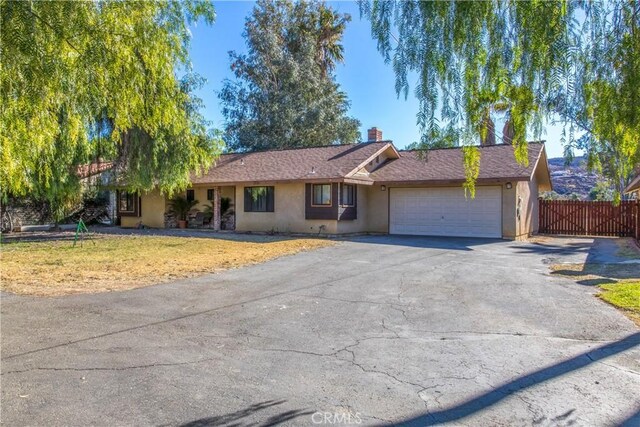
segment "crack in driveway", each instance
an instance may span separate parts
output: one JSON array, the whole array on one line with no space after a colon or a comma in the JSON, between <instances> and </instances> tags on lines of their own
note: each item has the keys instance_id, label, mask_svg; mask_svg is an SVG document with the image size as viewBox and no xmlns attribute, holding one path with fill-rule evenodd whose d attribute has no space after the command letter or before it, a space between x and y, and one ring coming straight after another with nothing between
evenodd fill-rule
<instances>
[{"instance_id":1,"label":"crack in driveway","mask_svg":"<svg viewBox=\"0 0 640 427\"><path fill-rule=\"evenodd\" d=\"M168 367L189 365L202 363L220 359L217 357L213 358L207 358L190 361L167 363L153 363L141 365L118 367L90 367L86 368L66 367L37 367L20 370L15 370L4 372L1 375L17 374L38 371L77 371L81 372L86 371L122 371L138 369L144 369L160 367Z\"/></svg>"},{"instance_id":2,"label":"crack in driveway","mask_svg":"<svg viewBox=\"0 0 640 427\"><path fill-rule=\"evenodd\" d=\"M438 257L448 253L451 251L442 251L429 256L419 256L400 262L391 264L350 275L346 275L336 279L332 279L317 283L285 291L274 293L260 297L236 302L229 304L179 316L172 318L135 326L115 331L58 344L2 357L3 360L8 360L40 352L59 348L79 343L102 338L146 328L165 324L210 313L251 303L265 300L279 296L293 294L297 291L319 287L365 275L367 275L396 267L421 261L425 259Z\"/></svg>"},{"instance_id":3,"label":"crack in driveway","mask_svg":"<svg viewBox=\"0 0 640 427\"><path fill-rule=\"evenodd\" d=\"M397 335L392 337L388 336L375 336L358 339L353 343L340 348L330 353L322 353L292 349L272 348L254 348L254 350L290 353L315 356L316 357L324 357L333 358L338 361L347 362L356 367L365 373L370 373L382 375L393 380L398 383L419 388L416 392L419 399L427 406L427 402L422 397L421 393L427 390L433 389L445 385L443 384L436 384L427 386L423 384L406 380L384 370L374 369L364 366L364 364L356 361L355 349L363 342L371 340L389 340L406 339ZM434 379L475 380L475 377L458 376L446 375L433 378ZM340 357L340 353L347 353L351 356L350 359Z\"/></svg>"}]
</instances>

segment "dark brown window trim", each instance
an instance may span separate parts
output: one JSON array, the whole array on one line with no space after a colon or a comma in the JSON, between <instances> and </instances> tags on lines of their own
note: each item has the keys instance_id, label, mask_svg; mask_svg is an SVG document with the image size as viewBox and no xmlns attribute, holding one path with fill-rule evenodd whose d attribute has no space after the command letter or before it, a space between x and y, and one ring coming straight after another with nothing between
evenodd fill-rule
<instances>
[{"instance_id":1,"label":"dark brown window trim","mask_svg":"<svg viewBox=\"0 0 640 427\"><path fill-rule=\"evenodd\" d=\"M141 197L137 193L133 193L133 210L124 211L120 209L121 204L120 203L120 198L122 193L130 193L125 190L118 190L116 193L117 201L116 199L117 212L118 216L125 217L138 217L141 215L141 211L140 207L141 203Z\"/></svg>"},{"instance_id":2,"label":"dark brown window trim","mask_svg":"<svg viewBox=\"0 0 640 427\"><path fill-rule=\"evenodd\" d=\"M315 208L329 208L333 207L334 203L333 191L333 185L330 183L315 183L311 185L311 206ZM318 204L314 203L315 195L315 186L329 186L329 203L325 204Z\"/></svg>"},{"instance_id":3,"label":"dark brown window trim","mask_svg":"<svg viewBox=\"0 0 640 427\"><path fill-rule=\"evenodd\" d=\"M338 221L347 220L357 220L358 190L358 186L355 184L341 183L339 195L341 203L338 210ZM349 185L352 190L352 200L353 204L349 205L345 204L342 204L343 199L344 189L346 185Z\"/></svg>"},{"instance_id":4,"label":"dark brown window trim","mask_svg":"<svg viewBox=\"0 0 640 427\"><path fill-rule=\"evenodd\" d=\"M315 206L312 205L312 183L305 183L305 219L333 220L337 220L339 216L338 214L339 206L337 202L333 202L331 206L327 205ZM339 201L339 183L331 183L331 197L332 201Z\"/></svg>"},{"instance_id":5,"label":"dark brown window trim","mask_svg":"<svg viewBox=\"0 0 640 427\"><path fill-rule=\"evenodd\" d=\"M354 207L358 204L356 199L357 195L356 190L356 185L354 184L341 183L340 194L340 206L343 207ZM342 201L344 200L343 196L345 189L345 187L349 187L351 190L351 194L352 202L349 204Z\"/></svg>"}]
</instances>

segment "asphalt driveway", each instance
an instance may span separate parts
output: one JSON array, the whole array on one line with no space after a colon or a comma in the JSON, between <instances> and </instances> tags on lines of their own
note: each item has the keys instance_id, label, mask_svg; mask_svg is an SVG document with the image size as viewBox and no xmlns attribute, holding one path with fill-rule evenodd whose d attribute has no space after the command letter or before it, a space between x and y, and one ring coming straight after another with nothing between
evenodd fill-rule
<instances>
[{"instance_id":1,"label":"asphalt driveway","mask_svg":"<svg viewBox=\"0 0 640 427\"><path fill-rule=\"evenodd\" d=\"M383 237L362 237L330 247L224 273L124 292L54 298L31 298L3 294L1 305L2 348L1 383L2 422L6 425L237 425L390 424L429 425L444 422L473 425L638 425L640 421L640 334L638 328L618 311L593 297L594 289L548 273L548 262L586 259L594 249L590 240L553 240L544 245L491 240Z\"/></svg>"}]
</instances>

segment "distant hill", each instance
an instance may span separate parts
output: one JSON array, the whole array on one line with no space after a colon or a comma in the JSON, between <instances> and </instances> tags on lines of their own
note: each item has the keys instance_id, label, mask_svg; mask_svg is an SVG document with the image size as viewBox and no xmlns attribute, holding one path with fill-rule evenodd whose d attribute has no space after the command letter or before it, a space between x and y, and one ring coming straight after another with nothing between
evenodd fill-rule
<instances>
[{"instance_id":1,"label":"distant hill","mask_svg":"<svg viewBox=\"0 0 640 427\"><path fill-rule=\"evenodd\" d=\"M565 159L562 157L556 158L552 158L548 160L551 176L554 191L561 195L569 195L573 193L577 194L583 199L587 199L590 190L595 186L598 181L604 179L599 174L588 172L585 157L576 157L570 165L565 165Z\"/></svg>"}]
</instances>

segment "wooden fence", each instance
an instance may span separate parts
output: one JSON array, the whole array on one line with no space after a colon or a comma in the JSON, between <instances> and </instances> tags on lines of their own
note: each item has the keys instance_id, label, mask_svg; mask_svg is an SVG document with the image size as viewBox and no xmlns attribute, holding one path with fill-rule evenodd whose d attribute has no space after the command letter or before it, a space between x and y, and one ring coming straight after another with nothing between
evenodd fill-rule
<instances>
[{"instance_id":1,"label":"wooden fence","mask_svg":"<svg viewBox=\"0 0 640 427\"><path fill-rule=\"evenodd\" d=\"M584 235L601 236L618 236L622 237L629 236L638 239L640 231L639 215L640 205L639 201L622 201L617 207L611 202L561 200L545 200L539 199L539 232L545 234Z\"/></svg>"}]
</instances>

